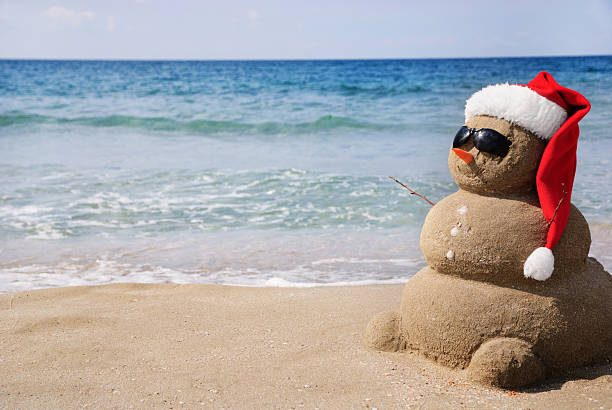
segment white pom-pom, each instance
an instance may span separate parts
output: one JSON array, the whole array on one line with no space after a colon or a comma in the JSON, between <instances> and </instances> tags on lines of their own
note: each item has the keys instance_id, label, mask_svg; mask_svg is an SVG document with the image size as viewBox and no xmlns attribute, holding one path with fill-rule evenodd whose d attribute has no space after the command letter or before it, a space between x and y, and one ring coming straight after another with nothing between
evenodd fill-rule
<instances>
[{"instance_id":1,"label":"white pom-pom","mask_svg":"<svg viewBox=\"0 0 612 410\"><path fill-rule=\"evenodd\" d=\"M532 278L541 281L548 279L552 275L554 268L554 256L551 250L545 247L536 248L527 259L524 264L524 276L527 278Z\"/></svg>"}]
</instances>

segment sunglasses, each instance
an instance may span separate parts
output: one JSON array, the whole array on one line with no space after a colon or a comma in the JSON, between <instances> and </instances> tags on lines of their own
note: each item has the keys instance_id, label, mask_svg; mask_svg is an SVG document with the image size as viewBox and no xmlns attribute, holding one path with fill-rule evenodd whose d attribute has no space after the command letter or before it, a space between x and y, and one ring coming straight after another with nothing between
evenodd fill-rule
<instances>
[{"instance_id":1,"label":"sunglasses","mask_svg":"<svg viewBox=\"0 0 612 410\"><path fill-rule=\"evenodd\" d=\"M477 129L464 126L462 126L457 133L453 142L453 148L458 148L463 145L473 136L473 145L480 151L503 157L507 154L511 143L504 135L492 129L486 128Z\"/></svg>"}]
</instances>

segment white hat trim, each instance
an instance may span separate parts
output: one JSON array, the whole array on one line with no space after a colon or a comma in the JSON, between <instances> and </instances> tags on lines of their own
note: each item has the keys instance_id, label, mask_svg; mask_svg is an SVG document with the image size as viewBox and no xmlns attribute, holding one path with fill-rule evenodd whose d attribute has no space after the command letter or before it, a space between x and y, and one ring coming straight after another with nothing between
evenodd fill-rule
<instances>
[{"instance_id":1,"label":"white hat trim","mask_svg":"<svg viewBox=\"0 0 612 410\"><path fill-rule=\"evenodd\" d=\"M554 256L552 251L545 247L539 247L534 250L527 259L524 264L524 276L527 278L532 278L542 282L547 279L552 275L554 268Z\"/></svg>"},{"instance_id":2,"label":"white hat trim","mask_svg":"<svg viewBox=\"0 0 612 410\"><path fill-rule=\"evenodd\" d=\"M487 115L504 119L523 127L544 140L549 140L565 121L568 113L559 105L525 86L505 84L498 84L486 87L472 95L466 102L465 111L465 121L477 115Z\"/></svg>"}]
</instances>

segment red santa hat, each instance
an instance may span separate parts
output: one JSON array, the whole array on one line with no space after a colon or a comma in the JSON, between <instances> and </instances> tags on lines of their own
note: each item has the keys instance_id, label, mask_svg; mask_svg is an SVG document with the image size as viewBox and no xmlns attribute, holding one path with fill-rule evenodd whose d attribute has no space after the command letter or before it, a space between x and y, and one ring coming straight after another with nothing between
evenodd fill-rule
<instances>
[{"instance_id":1,"label":"red santa hat","mask_svg":"<svg viewBox=\"0 0 612 410\"><path fill-rule=\"evenodd\" d=\"M466 103L465 112L466 120L477 115L487 115L504 119L521 126L547 142L537 173L536 182L539 201L545 217L550 224L545 245L534 250L524 263L524 276L539 280L547 280L554 270L554 257L552 251L565 229L569 216L573 183L576 167L576 153L579 130L578 122L590 111L590 104L585 97L573 90L560 86L548 72L541 72L526 85L514 84L499 84L486 87L474 94Z\"/></svg>"}]
</instances>

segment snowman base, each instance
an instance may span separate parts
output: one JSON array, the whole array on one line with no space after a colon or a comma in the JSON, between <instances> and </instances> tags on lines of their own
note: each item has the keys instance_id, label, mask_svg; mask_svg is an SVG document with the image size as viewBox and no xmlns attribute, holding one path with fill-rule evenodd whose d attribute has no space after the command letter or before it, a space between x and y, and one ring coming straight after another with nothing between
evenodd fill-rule
<instances>
[{"instance_id":1,"label":"snowman base","mask_svg":"<svg viewBox=\"0 0 612 410\"><path fill-rule=\"evenodd\" d=\"M508 388L515 388L535 384L550 377L563 375L572 369L612 359L612 297L612 278L595 259L589 257L582 273L570 281L553 281L544 286L541 282L527 281L522 285L502 286L440 273L429 267L422 269L404 287L400 311L381 313L369 322L364 343L370 348L386 351L412 350L443 365L463 371L468 379L480 384Z\"/></svg>"}]
</instances>

